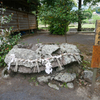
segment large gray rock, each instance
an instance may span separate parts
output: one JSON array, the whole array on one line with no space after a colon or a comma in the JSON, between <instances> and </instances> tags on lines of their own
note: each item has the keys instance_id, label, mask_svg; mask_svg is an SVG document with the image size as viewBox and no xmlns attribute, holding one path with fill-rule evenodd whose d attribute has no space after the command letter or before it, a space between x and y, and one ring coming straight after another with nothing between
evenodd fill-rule
<instances>
[{"instance_id":1,"label":"large gray rock","mask_svg":"<svg viewBox=\"0 0 100 100\"><path fill-rule=\"evenodd\" d=\"M11 59L10 55L12 54L15 54L15 58L29 60L27 59L33 60L37 59L36 56L37 56L35 52L31 50L27 49L19 48L14 48L11 50L10 51L6 56L5 59L5 63L9 64L8 63L12 60ZM33 67L36 65L34 63L24 62L19 61L18 64L18 65L32 68ZM17 63L14 62L10 65L14 65Z\"/></svg>"},{"instance_id":2,"label":"large gray rock","mask_svg":"<svg viewBox=\"0 0 100 100\"><path fill-rule=\"evenodd\" d=\"M92 82L93 72L90 70L86 70L83 72L83 76L86 81L91 82Z\"/></svg>"},{"instance_id":3,"label":"large gray rock","mask_svg":"<svg viewBox=\"0 0 100 100\"><path fill-rule=\"evenodd\" d=\"M67 82L65 83L73 81L76 77L76 74L75 73L71 74L72 73L68 73L64 72L66 73L60 73L54 77L54 81L55 80L63 82Z\"/></svg>"},{"instance_id":4,"label":"large gray rock","mask_svg":"<svg viewBox=\"0 0 100 100\"><path fill-rule=\"evenodd\" d=\"M13 53L15 56L15 58L20 59L24 59L25 61L20 60L17 62L18 68L15 69L16 63L14 60L11 64L11 65L10 69L15 72L17 72L17 71L21 73L35 73L40 72L45 70L45 67L46 61L42 62L41 63L40 59L46 59L50 58L49 60L52 66L52 68L57 67L59 67L61 71L63 68L61 67L70 63L78 61L78 62L81 61L80 52L75 45L65 43L64 45L64 43L59 45L55 44L46 44L38 43L40 44L32 45L32 44L29 46L24 46L20 45L14 46L14 48L6 55L5 59L5 63L8 64L10 63L12 59L11 56ZM39 60L36 64L36 61L31 62L29 61L35 60L37 59ZM57 56L62 55L60 58ZM65 54L65 55L62 54L66 53ZM57 57L59 58L56 58Z\"/></svg>"}]
</instances>

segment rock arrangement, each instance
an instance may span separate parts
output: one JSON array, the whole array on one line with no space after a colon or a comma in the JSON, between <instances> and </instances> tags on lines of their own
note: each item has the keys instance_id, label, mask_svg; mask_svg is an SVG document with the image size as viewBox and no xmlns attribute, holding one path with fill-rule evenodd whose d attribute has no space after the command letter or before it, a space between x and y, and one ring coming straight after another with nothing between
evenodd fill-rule
<instances>
[{"instance_id":1,"label":"rock arrangement","mask_svg":"<svg viewBox=\"0 0 100 100\"><path fill-rule=\"evenodd\" d=\"M80 52L75 45L65 43L57 45L58 44L44 44L38 43L40 44L32 45L32 44L27 46L19 44L13 47L13 49L6 55L5 59L5 63L7 63L8 67L4 69L2 73L4 73L4 70L8 69L14 72L25 73L40 73L40 72L45 70L46 74L47 72L46 76L45 74L41 75L42 76L37 77L37 81L41 84L44 83L48 83L48 86L57 90L59 90L59 87L66 87L72 89L74 88L74 84L73 83L76 79L77 83L77 84L82 85L82 84L87 85L87 82L91 83L92 79L93 73L91 70L87 70L81 71L81 68L80 68L74 64L71 68L71 65L70 68L71 70L73 66L75 72L69 72L67 71L65 66L71 63L76 62L80 63L81 61ZM51 82L54 81L59 82L60 85L58 85L54 83ZM78 80L76 78L78 74L82 74L81 75ZM53 68L56 68L56 72L55 70L54 73L51 72L53 72ZM8 76L6 75L2 75L6 78ZM51 74L49 76L47 74ZM75 71L76 69L77 71L77 72ZM65 70L62 69L64 69L65 67Z\"/></svg>"},{"instance_id":2,"label":"rock arrangement","mask_svg":"<svg viewBox=\"0 0 100 100\"><path fill-rule=\"evenodd\" d=\"M46 73L48 74L52 73L53 69L53 68L58 67L59 67L61 71L62 70L64 66L70 63L76 62L80 63L81 61L80 52L75 45L64 43L58 45L56 44L44 44L40 43L38 44L29 46L31 47L29 48L19 44L13 47L13 49L7 54L5 58L5 62L8 66L8 70L11 70L15 72L24 73L35 73L39 72L38 73L45 70Z\"/></svg>"},{"instance_id":3,"label":"rock arrangement","mask_svg":"<svg viewBox=\"0 0 100 100\"><path fill-rule=\"evenodd\" d=\"M59 90L59 87L55 84L50 83L49 81L53 80L66 84L67 87L68 85L68 88L73 89L74 88L74 84L72 82L76 79L76 75L74 72L73 74L65 72L58 72L60 73L56 73L54 76L54 74L49 76L41 76L37 78L37 80L40 84L47 83L49 82L48 86L57 90Z\"/></svg>"}]
</instances>

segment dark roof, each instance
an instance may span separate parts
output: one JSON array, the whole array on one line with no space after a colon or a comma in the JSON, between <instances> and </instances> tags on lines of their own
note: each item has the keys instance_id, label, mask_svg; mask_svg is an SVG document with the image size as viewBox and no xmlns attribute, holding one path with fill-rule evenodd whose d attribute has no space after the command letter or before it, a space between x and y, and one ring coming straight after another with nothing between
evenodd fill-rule
<instances>
[{"instance_id":1,"label":"dark roof","mask_svg":"<svg viewBox=\"0 0 100 100\"><path fill-rule=\"evenodd\" d=\"M30 6L30 4L26 1L28 0L0 0L2 3L3 1L3 6L6 7L19 10L22 11L26 11L27 12L31 11Z\"/></svg>"}]
</instances>

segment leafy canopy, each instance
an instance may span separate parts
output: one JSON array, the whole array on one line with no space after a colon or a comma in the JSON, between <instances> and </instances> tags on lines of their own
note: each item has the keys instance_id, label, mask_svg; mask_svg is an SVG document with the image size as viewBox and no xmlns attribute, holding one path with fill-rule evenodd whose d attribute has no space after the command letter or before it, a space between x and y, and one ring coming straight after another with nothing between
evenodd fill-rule
<instances>
[{"instance_id":1,"label":"leafy canopy","mask_svg":"<svg viewBox=\"0 0 100 100\"><path fill-rule=\"evenodd\" d=\"M42 6L40 10L39 17L40 15L40 19L44 20L48 20L48 22L51 22L53 20L54 21L56 21L59 22L57 21L61 22L61 21L66 23L67 22L71 21L72 19L73 10L72 12L71 10L74 5L75 7L75 2L74 4L73 0L66 0L68 1L64 0L56 0L56 3L55 1L53 6L51 5L47 6L49 5L47 3Z\"/></svg>"}]
</instances>

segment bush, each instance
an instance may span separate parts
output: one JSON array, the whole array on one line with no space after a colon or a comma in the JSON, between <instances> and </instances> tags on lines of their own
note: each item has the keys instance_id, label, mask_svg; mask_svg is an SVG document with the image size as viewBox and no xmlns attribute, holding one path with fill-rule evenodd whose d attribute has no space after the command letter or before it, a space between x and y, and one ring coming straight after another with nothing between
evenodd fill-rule
<instances>
[{"instance_id":1,"label":"bush","mask_svg":"<svg viewBox=\"0 0 100 100\"><path fill-rule=\"evenodd\" d=\"M2 37L0 37L0 39L2 42L2 44L0 46L0 67L2 67L6 66L5 62L4 61L6 54L8 54L8 52L12 49L14 45L16 45L19 40L21 35L19 33L18 35L12 36L7 37L7 40L6 40Z\"/></svg>"},{"instance_id":2,"label":"bush","mask_svg":"<svg viewBox=\"0 0 100 100\"><path fill-rule=\"evenodd\" d=\"M72 11L72 7L76 5L75 4L73 0L66 0L68 1L64 0L55 0L55 2L53 2L53 5L48 5L45 3L41 8L38 15L39 15L40 19L40 20L45 21L46 21L49 26L49 32L50 30L51 34L64 35L67 30L68 32L68 25L72 22L74 21L72 20L77 18L74 16L76 18L73 18L73 15L75 15L74 11Z\"/></svg>"},{"instance_id":3,"label":"bush","mask_svg":"<svg viewBox=\"0 0 100 100\"><path fill-rule=\"evenodd\" d=\"M65 25L61 24L57 25L59 24L50 24L49 29L50 33L56 35L56 34L59 35L64 35L65 33ZM69 29L67 25L66 31L70 30Z\"/></svg>"},{"instance_id":4,"label":"bush","mask_svg":"<svg viewBox=\"0 0 100 100\"><path fill-rule=\"evenodd\" d=\"M4 61L6 54L12 49L14 45L16 45L20 38L20 34L12 36L11 35L12 31L11 33L12 29L12 27L9 28L7 29L8 28L2 29L1 28L0 41L1 41L0 48L0 67L5 67L6 65ZM2 24L5 24L10 22L12 18L12 16L13 14L6 16L5 15L1 15L0 19L1 21L1 26L0 27L2 28ZM3 12L4 14L5 9L3 8L2 7L1 12Z\"/></svg>"}]
</instances>

